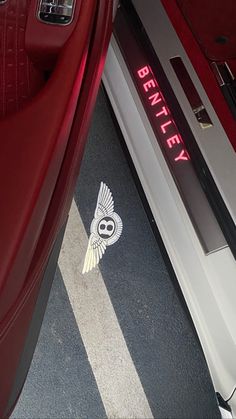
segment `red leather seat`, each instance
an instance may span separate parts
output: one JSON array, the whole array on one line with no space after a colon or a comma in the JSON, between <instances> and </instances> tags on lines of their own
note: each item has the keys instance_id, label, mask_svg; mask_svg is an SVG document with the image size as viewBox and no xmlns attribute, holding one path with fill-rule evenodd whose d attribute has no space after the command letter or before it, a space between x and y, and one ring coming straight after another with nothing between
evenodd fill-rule
<instances>
[{"instance_id":1,"label":"red leather seat","mask_svg":"<svg viewBox=\"0 0 236 419\"><path fill-rule=\"evenodd\" d=\"M236 4L234 0L219 1L211 0L206 1L200 0L197 2L185 0L178 0L177 2L184 16L204 53L209 60L216 61L225 61L231 59L236 58L236 33L235 29L236 13Z\"/></svg>"},{"instance_id":2,"label":"red leather seat","mask_svg":"<svg viewBox=\"0 0 236 419\"><path fill-rule=\"evenodd\" d=\"M211 0L206 2L203 0L197 2L185 0L178 0L171 2L167 0L161 0L171 21L183 45L204 88L231 143L235 151L236 149L236 121L233 116L225 99L210 65L211 60L223 61L227 60L234 74L236 75L236 60L231 58L236 56L235 52L236 40L234 26L236 7L234 0L228 0L224 1L220 0L215 1ZM217 42L216 39L224 37L229 40L225 43Z\"/></svg>"}]
</instances>

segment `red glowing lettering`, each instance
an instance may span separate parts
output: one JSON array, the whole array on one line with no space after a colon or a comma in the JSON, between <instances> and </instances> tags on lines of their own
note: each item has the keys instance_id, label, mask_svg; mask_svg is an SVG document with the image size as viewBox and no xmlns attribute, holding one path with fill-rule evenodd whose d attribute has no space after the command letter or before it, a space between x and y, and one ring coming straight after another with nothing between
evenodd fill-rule
<instances>
[{"instance_id":1,"label":"red glowing lettering","mask_svg":"<svg viewBox=\"0 0 236 419\"><path fill-rule=\"evenodd\" d=\"M169 148L171 148L174 146L172 145L178 144L180 143L180 139L179 139L178 135L175 135L167 139L167 143Z\"/></svg>"},{"instance_id":2,"label":"red glowing lettering","mask_svg":"<svg viewBox=\"0 0 236 419\"><path fill-rule=\"evenodd\" d=\"M144 67L139 70L138 69L138 74L140 78L144 78L145 76L149 74L149 70L148 66L146 66Z\"/></svg>"},{"instance_id":3,"label":"red glowing lettering","mask_svg":"<svg viewBox=\"0 0 236 419\"><path fill-rule=\"evenodd\" d=\"M147 82L143 84L144 89L146 92L151 88L155 87L155 83L153 79L152 79Z\"/></svg>"},{"instance_id":4,"label":"red glowing lettering","mask_svg":"<svg viewBox=\"0 0 236 419\"><path fill-rule=\"evenodd\" d=\"M157 92L153 94L154 95L149 96L149 100L151 100L151 106L153 106L161 101L162 101L162 97L158 97L160 96L160 92Z\"/></svg>"},{"instance_id":5,"label":"red glowing lettering","mask_svg":"<svg viewBox=\"0 0 236 419\"><path fill-rule=\"evenodd\" d=\"M184 160L184 161L189 160L189 156L186 150L183 149L179 155L179 156L175 158L175 161Z\"/></svg>"},{"instance_id":6,"label":"red glowing lettering","mask_svg":"<svg viewBox=\"0 0 236 419\"><path fill-rule=\"evenodd\" d=\"M149 107L157 106L157 108L152 111L153 116L161 119L156 123L158 126L158 130L164 135L162 139L168 149L173 149L176 157L172 156L168 156L176 162L181 161L186 161L190 160L187 150L183 148L184 146L182 139L179 133L165 99L159 87L158 83L153 74L152 70L150 66L146 65L137 70L137 74L139 79L143 79L142 83L144 91L141 93L145 94L146 100L148 99ZM181 151L175 146L182 143ZM149 97L149 90L152 93ZM174 135L172 134L177 133Z\"/></svg>"},{"instance_id":7,"label":"red glowing lettering","mask_svg":"<svg viewBox=\"0 0 236 419\"><path fill-rule=\"evenodd\" d=\"M162 115L168 115L168 112L166 107L164 105L162 108L162 112L161 110L160 112L156 114L156 117L158 117Z\"/></svg>"},{"instance_id":8,"label":"red glowing lettering","mask_svg":"<svg viewBox=\"0 0 236 419\"><path fill-rule=\"evenodd\" d=\"M166 127L170 125L171 123L172 125L172 121L170 120L165 123L161 125L161 129L164 134L166 133Z\"/></svg>"}]
</instances>

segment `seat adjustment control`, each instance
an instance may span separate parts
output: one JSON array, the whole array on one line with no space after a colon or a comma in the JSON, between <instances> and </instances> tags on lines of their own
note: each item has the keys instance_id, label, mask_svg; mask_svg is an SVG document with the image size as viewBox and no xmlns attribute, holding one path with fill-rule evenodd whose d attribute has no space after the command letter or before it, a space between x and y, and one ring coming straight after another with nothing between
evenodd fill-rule
<instances>
[{"instance_id":1,"label":"seat adjustment control","mask_svg":"<svg viewBox=\"0 0 236 419\"><path fill-rule=\"evenodd\" d=\"M39 9L38 14L39 19L45 23L61 25L66 25L70 24L73 18L73 13L75 0L41 0L39 5Z\"/></svg>"}]
</instances>

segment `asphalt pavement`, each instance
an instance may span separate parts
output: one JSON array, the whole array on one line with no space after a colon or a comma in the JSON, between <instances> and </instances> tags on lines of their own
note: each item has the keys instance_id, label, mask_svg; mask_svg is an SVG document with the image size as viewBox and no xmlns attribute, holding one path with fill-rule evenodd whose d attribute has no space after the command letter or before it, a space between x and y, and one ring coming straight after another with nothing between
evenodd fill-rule
<instances>
[{"instance_id":1,"label":"asphalt pavement","mask_svg":"<svg viewBox=\"0 0 236 419\"><path fill-rule=\"evenodd\" d=\"M151 227L120 142L121 137L110 114L110 108L102 88L98 97L88 141L60 256L59 263L43 324L33 360L22 394L12 415L13 419L28 418L138 418L218 418L219 414L214 392L205 360L192 324L174 281L170 275ZM119 238L114 244L108 245L98 265L90 272L82 274L90 233L90 225L94 217L101 182L106 185L112 195L115 211L122 221L123 229ZM113 229L114 217L109 217L91 230L96 233L96 229L103 229L109 239L109 228Z\"/></svg>"}]
</instances>

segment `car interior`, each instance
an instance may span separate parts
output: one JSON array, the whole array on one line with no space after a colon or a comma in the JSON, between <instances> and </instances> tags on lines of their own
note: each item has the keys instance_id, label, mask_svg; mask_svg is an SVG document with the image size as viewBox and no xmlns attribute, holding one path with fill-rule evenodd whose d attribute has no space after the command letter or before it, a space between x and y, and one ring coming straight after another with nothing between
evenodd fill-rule
<instances>
[{"instance_id":1,"label":"car interior","mask_svg":"<svg viewBox=\"0 0 236 419\"><path fill-rule=\"evenodd\" d=\"M235 30L235 5L233 0L227 1L227 5L221 1L215 2L211 0L207 2L202 1L196 2L181 0L170 2L163 0L163 3L174 26L189 56L206 91L224 128L227 133L233 147L236 151L236 140L235 136L236 120L235 108L236 104L236 86L235 82L236 66L235 40L236 35ZM222 92L226 100L222 100Z\"/></svg>"}]
</instances>

